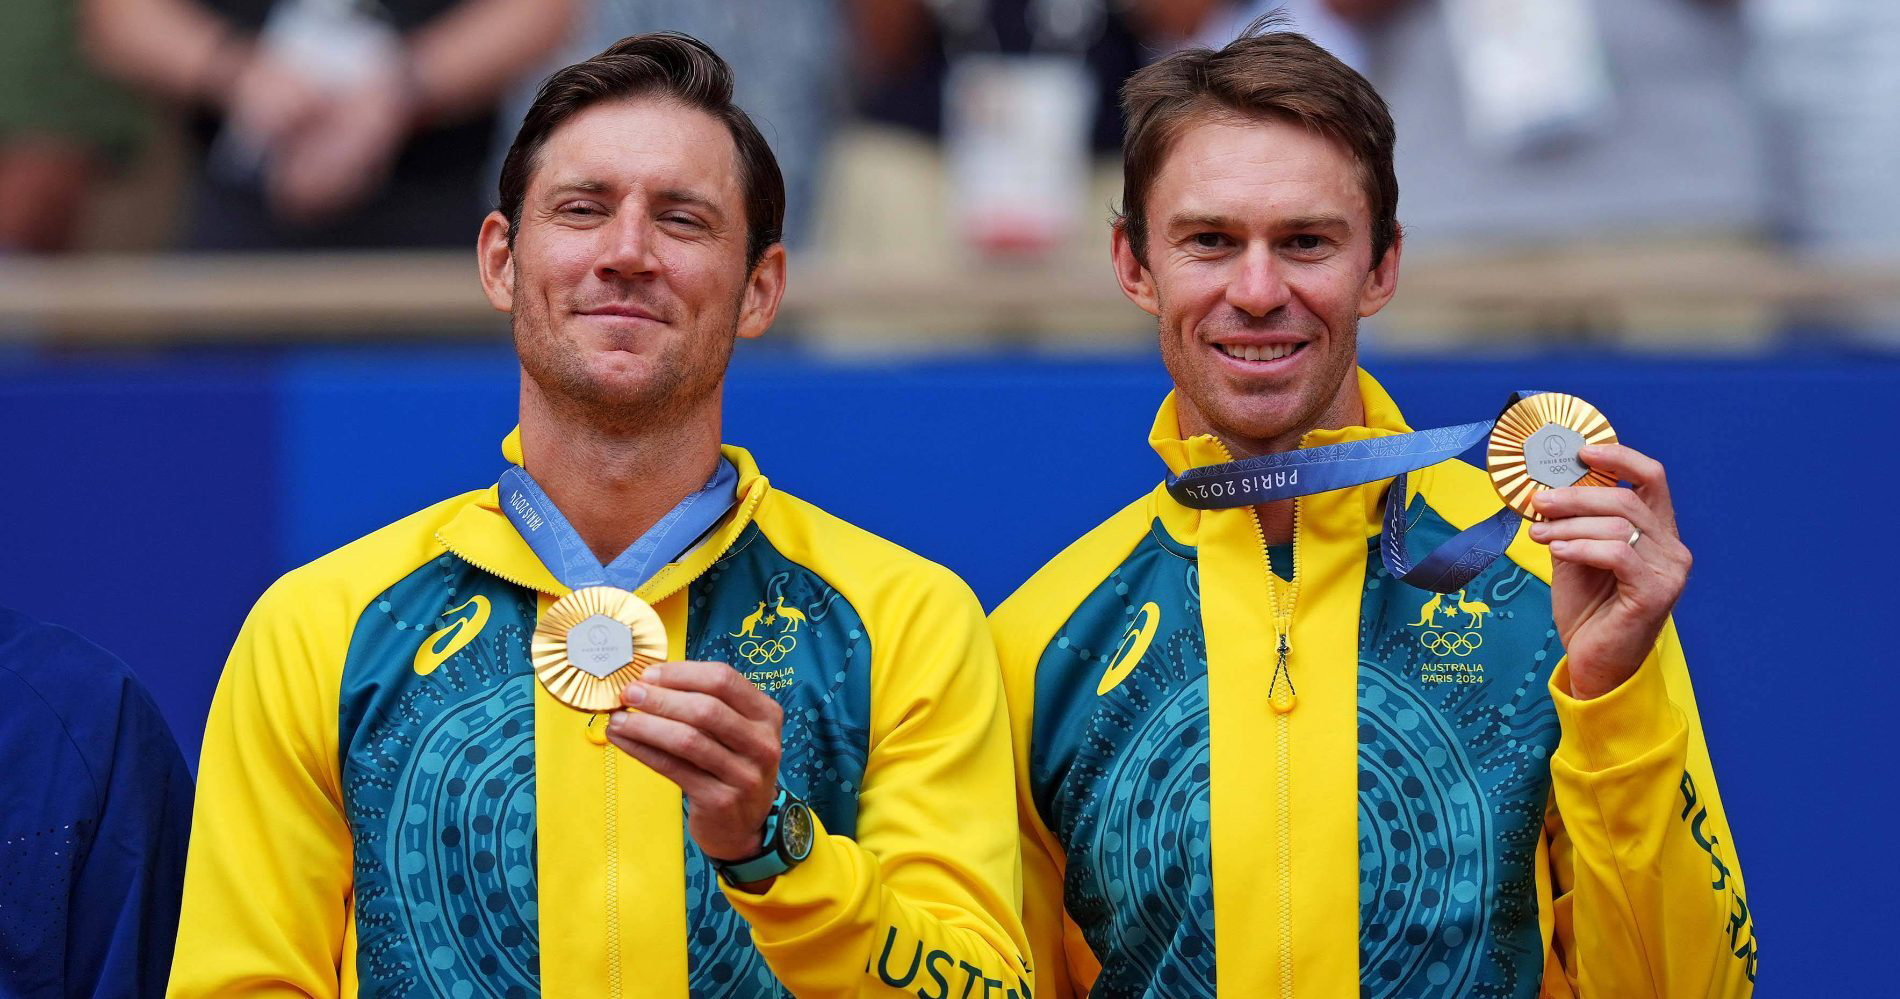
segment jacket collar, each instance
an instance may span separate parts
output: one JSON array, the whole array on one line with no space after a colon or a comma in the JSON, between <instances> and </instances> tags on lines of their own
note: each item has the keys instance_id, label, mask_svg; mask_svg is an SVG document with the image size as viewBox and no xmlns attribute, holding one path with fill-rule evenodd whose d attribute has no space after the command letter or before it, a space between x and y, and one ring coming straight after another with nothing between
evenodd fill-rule
<instances>
[{"instance_id":1,"label":"jacket collar","mask_svg":"<svg viewBox=\"0 0 1900 999\"><path fill-rule=\"evenodd\" d=\"M504 580L558 597L569 593L569 588L555 579L500 509L497 485L492 485L471 495L453 517L437 531L437 539L455 555L483 570ZM751 523L758 508L770 491L770 484L746 449L726 444L721 450L738 472L737 503L706 540L657 573L636 592L651 604L666 598L706 570L727 551ZM502 455L513 465L523 464L518 426L502 442Z\"/></svg>"},{"instance_id":2,"label":"jacket collar","mask_svg":"<svg viewBox=\"0 0 1900 999\"><path fill-rule=\"evenodd\" d=\"M1160 406L1150 432L1149 443L1175 476L1191 468L1235 460L1225 445L1210 433L1183 438L1180 432L1176 391L1170 391ZM1392 397L1363 367L1356 372L1364 409L1364 425L1309 431L1300 442L1303 449L1356 440L1363 440L1408 433L1412 431ZM1360 494L1370 535L1378 532L1381 503L1389 478L1351 488ZM1171 527L1186 527L1191 537L1192 525L1178 515L1186 509L1173 501L1164 488L1157 491L1163 517ZM1408 479L1408 500L1418 492L1420 475Z\"/></svg>"}]
</instances>

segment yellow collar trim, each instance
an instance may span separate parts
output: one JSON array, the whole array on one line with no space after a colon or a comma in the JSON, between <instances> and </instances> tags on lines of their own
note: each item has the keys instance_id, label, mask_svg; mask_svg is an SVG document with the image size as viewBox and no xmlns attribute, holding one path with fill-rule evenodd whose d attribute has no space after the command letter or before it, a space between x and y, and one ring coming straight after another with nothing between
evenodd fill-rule
<instances>
[{"instance_id":1,"label":"yellow collar trim","mask_svg":"<svg viewBox=\"0 0 1900 999\"><path fill-rule=\"evenodd\" d=\"M1225 446L1211 433L1182 438L1179 426L1177 393L1171 390L1160 405L1150 432L1149 444L1166 464L1172 474L1178 475L1190 468L1234 460ZM1412 432L1397 404L1373 376L1362 368L1356 371L1365 414L1365 425L1312 430L1301 439L1302 448L1396 435ZM1363 499L1368 536L1378 532L1380 507L1388 479L1355 487ZM1423 475L1413 475L1408 482L1408 500L1417 494ZM1162 489L1157 494L1164 506L1180 509Z\"/></svg>"}]
</instances>

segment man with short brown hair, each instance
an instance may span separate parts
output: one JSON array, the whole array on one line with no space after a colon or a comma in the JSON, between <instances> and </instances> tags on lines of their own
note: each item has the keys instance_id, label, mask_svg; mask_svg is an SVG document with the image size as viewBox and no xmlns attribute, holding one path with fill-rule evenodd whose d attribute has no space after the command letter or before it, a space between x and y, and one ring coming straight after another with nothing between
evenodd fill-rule
<instances>
[{"instance_id":1,"label":"man with short brown hair","mask_svg":"<svg viewBox=\"0 0 1900 999\"><path fill-rule=\"evenodd\" d=\"M976 599L954 575L774 488L744 449L721 445L723 380L736 340L765 334L784 290L783 187L771 149L732 98L727 64L693 38L638 35L549 78L528 114L502 173L501 208L483 221L477 250L484 291L511 320L522 369L519 430L504 441L500 483L440 502L285 576L260 599L237 641L210 712L172 993L181 996L270 991L318 996L721 996L977 995L1027 999L1033 988L1022 939L1006 720L994 656Z\"/></svg>"},{"instance_id":2,"label":"man with short brown hair","mask_svg":"<svg viewBox=\"0 0 1900 999\"><path fill-rule=\"evenodd\" d=\"M1259 24L1222 51L1182 51L1138 73L1126 84L1125 214L1113 228L1113 262L1125 294L1157 319L1162 358L1174 383L1150 434L1170 478L1061 553L993 614L1018 752L1018 804L1025 840L1025 916L1043 995L1121 996L1737 996L1749 993L1756 961L1752 922L1670 614L1689 571L1661 464L1623 445L1582 446L1573 457L1635 489L1550 486L1526 510L1541 520L1524 530L1482 471L1454 460L1447 431L1413 436L1391 399L1356 363L1356 326L1394 296L1402 248L1392 157L1394 129L1381 99L1362 78L1303 37ZM1414 566L1409 550L1438 546Z\"/></svg>"}]
</instances>

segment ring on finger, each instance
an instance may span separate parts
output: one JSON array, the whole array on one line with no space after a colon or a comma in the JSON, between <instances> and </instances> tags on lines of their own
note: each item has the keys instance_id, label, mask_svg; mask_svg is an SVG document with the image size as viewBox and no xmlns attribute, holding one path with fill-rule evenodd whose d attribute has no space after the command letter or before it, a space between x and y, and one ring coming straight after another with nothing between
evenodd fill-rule
<instances>
[{"instance_id":1,"label":"ring on finger","mask_svg":"<svg viewBox=\"0 0 1900 999\"><path fill-rule=\"evenodd\" d=\"M1642 536L1642 531L1638 528L1633 528L1632 532L1627 540L1627 544L1633 547Z\"/></svg>"}]
</instances>

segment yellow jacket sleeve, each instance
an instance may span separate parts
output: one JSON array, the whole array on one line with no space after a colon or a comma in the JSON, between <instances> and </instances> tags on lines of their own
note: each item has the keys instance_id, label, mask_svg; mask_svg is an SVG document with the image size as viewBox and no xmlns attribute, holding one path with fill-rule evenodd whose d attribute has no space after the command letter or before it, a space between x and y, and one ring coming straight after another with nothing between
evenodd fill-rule
<instances>
[{"instance_id":1,"label":"yellow jacket sleeve","mask_svg":"<svg viewBox=\"0 0 1900 999\"><path fill-rule=\"evenodd\" d=\"M750 924L755 943L778 978L800 998L897 994L925 999L1028 999L1034 990L1019 920L1021 877L1011 785L1012 760L998 665L980 609L966 587L930 573L911 573L876 604L883 618L867 620L876 656L872 669L871 735L855 839L820 831L810 857L757 895L722 885L727 899Z\"/></svg>"},{"instance_id":2,"label":"yellow jacket sleeve","mask_svg":"<svg viewBox=\"0 0 1900 999\"><path fill-rule=\"evenodd\" d=\"M205 731L179 932L168 995L178 998L233 994L329 997L341 994L340 966L348 933L352 846L343 811L337 749L338 689L335 681L342 659L341 638L312 627L308 614L314 608L285 580L263 595L242 629L217 688Z\"/></svg>"},{"instance_id":3,"label":"yellow jacket sleeve","mask_svg":"<svg viewBox=\"0 0 1900 999\"><path fill-rule=\"evenodd\" d=\"M1067 914L1064 886L1066 857L1037 813L1028 789L1028 768L1019 769L1018 799L1024 861L1024 923L1040 995L1057 999L1086 996L1102 969L1076 923Z\"/></svg>"},{"instance_id":4,"label":"yellow jacket sleeve","mask_svg":"<svg viewBox=\"0 0 1900 999\"><path fill-rule=\"evenodd\" d=\"M1720 800L1673 621L1641 668L1618 688L1588 701L1569 696L1567 661L1556 669L1549 684L1563 732L1551 765L1555 813L1546 828L1556 899L1553 944L1566 981L1546 981L1546 994L1562 995L1565 984L1578 997L1739 997L1751 995L1757 958L1753 922L1745 898L1741 872Z\"/></svg>"}]
</instances>

